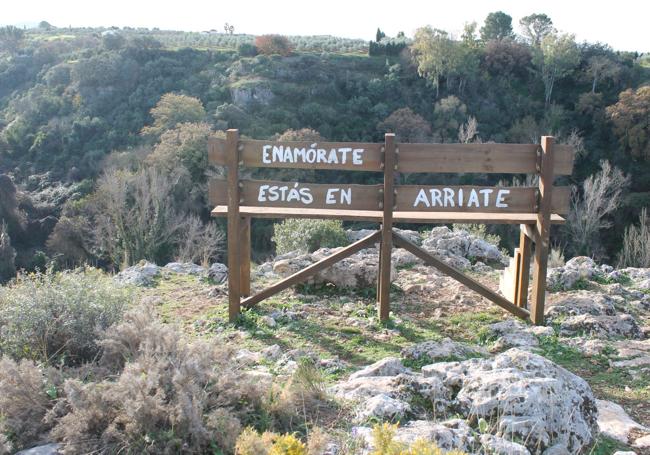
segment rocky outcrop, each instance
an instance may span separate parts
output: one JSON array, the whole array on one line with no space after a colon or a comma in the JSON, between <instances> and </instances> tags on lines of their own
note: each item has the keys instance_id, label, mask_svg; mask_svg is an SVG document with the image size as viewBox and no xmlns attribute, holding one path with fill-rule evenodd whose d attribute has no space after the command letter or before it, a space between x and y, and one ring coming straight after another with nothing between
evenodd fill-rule
<instances>
[{"instance_id":1,"label":"rocky outcrop","mask_svg":"<svg viewBox=\"0 0 650 455\"><path fill-rule=\"evenodd\" d=\"M571 259L562 267L552 268L548 269L547 276L547 288L554 290L572 290L580 280L590 280L599 278L615 280L618 275L609 276L614 271L612 267L608 265L597 265L593 259L583 256L579 256Z\"/></svg>"},{"instance_id":2,"label":"rocky outcrop","mask_svg":"<svg viewBox=\"0 0 650 455\"><path fill-rule=\"evenodd\" d=\"M571 336L587 334L593 337L602 338L620 337L638 339L644 336L635 318L631 315L622 311L621 307L612 296L592 291L574 291L564 295L560 298L549 301L545 311L547 322L555 324L559 330L561 336Z\"/></svg>"},{"instance_id":3,"label":"rocky outcrop","mask_svg":"<svg viewBox=\"0 0 650 455\"><path fill-rule=\"evenodd\" d=\"M141 262L124 270L116 275L114 278L118 283L126 285L143 286L150 286L154 283L154 279L160 276L161 271L161 267L157 266L157 265L147 261L141 261Z\"/></svg>"},{"instance_id":4,"label":"rocky outcrop","mask_svg":"<svg viewBox=\"0 0 650 455\"><path fill-rule=\"evenodd\" d=\"M408 440L416 426L419 434L445 448L459 448L472 452L482 444L506 450L506 446L525 454L524 448L508 446L507 441L523 441L526 450L533 452L553 447L563 453L579 454L591 445L597 432L597 415L596 402L589 386L585 381L541 356L515 348L488 359L472 359L459 362L436 363L423 367L420 373L412 373L400 366L397 359L389 358L370 366L334 387L333 392L340 398L357 402L358 416L365 418L391 414L402 415L417 421L425 416L412 404L432 399L437 416L454 415L462 417L454 429L442 422L411 423L398 430L396 440ZM479 440L478 432L468 426L467 421L475 421L480 418L491 423L492 438L486 436ZM369 435L367 427L359 427L354 431L364 439ZM369 409L375 410L376 414L369 413Z\"/></svg>"},{"instance_id":5,"label":"rocky outcrop","mask_svg":"<svg viewBox=\"0 0 650 455\"><path fill-rule=\"evenodd\" d=\"M182 263L178 262L172 262L165 265L163 269L170 271L180 274L192 275L196 275L198 276L206 274L206 269L203 267L190 262L186 262Z\"/></svg>"},{"instance_id":6,"label":"rocky outcrop","mask_svg":"<svg viewBox=\"0 0 650 455\"><path fill-rule=\"evenodd\" d=\"M488 328L491 336L495 338L494 342L491 346L490 350L494 352L503 350L514 347L528 350L539 346L539 337L555 335L552 327L536 326L529 326L517 320L511 319L491 324Z\"/></svg>"},{"instance_id":7,"label":"rocky outcrop","mask_svg":"<svg viewBox=\"0 0 650 455\"><path fill-rule=\"evenodd\" d=\"M650 440L648 445L645 445L645 440L642 438L650 439L650 429L639 424L632 419L624 410L620 405L609 401L601 400L597 400L598 414L598 425L602 434L625 444L629 444L635 447L650 448Z\"/></svg>"},{"instance_id":8,"label":"rocky outcrop","mask_svg":"<svg viewBox=\"0 0 650 455\"><path fill-rule=\"evenodd\" d=\"M376 285L378 264L378 249L367 249L356 253L313 275L307 282L312 284L329 283L341 288L362 289ZM299 271L339 250L338 248L322 248L312 253L306 254L290 253L282 256L273 263L273 272L281 277L285 277ZM394 263L390 275L395 276Z\"/></svg>"},{"instance_id":9,"label":"rocky outcrop","mask_svg":"<svg viewBox=\"0 0 650 455\"><path fill-rule=\"evenodd\" d=\"M454 341L448 338L438 341L426 341L403 349L401 352L402 357L406 359L421 361L423 360L432 362L437 361L462 360L469 358L488 356L488 352L482 347Z\"/></svg>"}]
</instances>

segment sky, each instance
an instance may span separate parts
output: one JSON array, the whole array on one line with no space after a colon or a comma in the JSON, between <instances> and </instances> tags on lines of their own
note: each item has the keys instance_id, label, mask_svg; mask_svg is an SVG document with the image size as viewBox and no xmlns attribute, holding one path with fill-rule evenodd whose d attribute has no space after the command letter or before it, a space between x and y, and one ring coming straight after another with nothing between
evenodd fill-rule
<instances>
[{"instance_id":1,"label":"sky","mask_svg":"<svg viewBox=\"0 0 650 455\"><path fill-rule=\"evenodd\" d=\"M96 26L141 27L191 31L222 30L225 22L235 25L235 33L260 34L275 33L287 35L331 35L368 40L373 39L378 26L391 37L403 30L410 37L418 27L429 25L460 35L465 22L476 21L480 26L488 13L501 10L513 16L513 26L517 32L520 18L532 13L544 13L550 16L558 30L575 34L578 41L600 42L608 44L616 50L650 52L650 0L543 0L456 0L449 1L421 0L322 0L318 1L274 0L214 0L210 1L190 0L175 1L163 0L27 0L15 1L3 0L0 12L0 25L36 24L43 19L58 27Z\"/></svg>"}]
</instances>

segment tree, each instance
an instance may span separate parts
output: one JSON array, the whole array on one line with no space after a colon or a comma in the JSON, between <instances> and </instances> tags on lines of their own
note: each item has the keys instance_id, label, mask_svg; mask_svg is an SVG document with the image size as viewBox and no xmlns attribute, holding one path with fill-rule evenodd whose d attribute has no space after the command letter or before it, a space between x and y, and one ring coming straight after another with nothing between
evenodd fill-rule
<instances>
[{"instance_id":1,"label":"tree","mask_svg":"<svg viewBox=\"0 0 650 455\"><path fill-rule=\"evenodd\" d=\"M180 94L168 93L162 96L156 105L150 112L154 120L153 125L147 126L142 129L142 134L156 137L168 130L174 128L181 123L198 123L204 121L207 116L206 112L200 100L196 98Z\"/></svg>"},{"instance_id":2,"label":"tree","mask_svg":"<svg viewBox=\"0 0 650 455\"><path fill-rule=\"evenodd\" d=\"M431 128L428 122L421 116L415 113L409 108L402 108L395 111L383 121L378 124L378 130L383 133L387 132L391 132L395 133L397 142L425 142L430 138L431 132Z\"/></svg>"},{"instance_id":3,"label":"tree","mask_svg":"<svg viewBox=\"0 0 650 455\"><path fill-rule=\"evenodd\" d=\"M512 37L513 33L512 24L512 17L501 11L489 13L485 20L484 25L480 30L481 39L484 41L488 41L494 39L502 39Z\"/></svg>"},{"instance_id":4,"label":"tree","mask_svg":"<svg viewBox=\"0 0 650 455\"><path fill-rule=\"evenodd\" d=\"M592 79L592 93L596 93L597 84L599 80L610 79L614 79L620 74L621 70L619 65L611 59L603 55L591 56L588 62L587 73Z\"/></svg>"},{"instance_id":5,"label":"tree","mask_svg":"<svg viewBox=\"0 0 650 455\"><path fill-rule=\"evenodd\" d=\"M379 27L376 32L376 35L375 42L379 43L386 35L385 34Z\"/></svg>"},{"instance_id":6,"label":"tree","mask_svg":"<svg viewBox=\"0 0 650 455\"><path fill-rule=\"evenodd\" d=\"M434 110L434 118L433 127L434 131L439 137L441 142L450 142L455 140L460 127L466 117L467 110L466 106L460 99L455 96L451 95L435 103Z\"/></svg>"},{"instance_id":7,"label":"tree","mask_svg":"<svg viewBox=\"0 0 650 455\"><path fill-rule=\"evenodd\" d=\"M265 55L270 55L277 54L283 56L289 55L292 51L292 47L287 37L275 34L257 36L255 39L255 45L259 53Z\"/></svg>"},{"instance_id":8,"label":"tree","mask_svg":"<svg viewBox=\"0 0 650 455\"><path fill-rule=\"evenodd\" d=\"M99 179L97 187L97 211L94 238L99 250L104 252L116 266L129 266L143 259L157 262L163 262L172 258L176 243L179 241L179 233L183 231L187 218L176 209L175 193L177 182L174 178L161 173L154 168L149 168L133 173L124 171L110 170Z\"/></svg>"},{"instance_id":9,"label":"tree","mask_svg":"<svg viewBox=\"0 0 650 455\"><path fill-rule=\"evenodd\" d=\"M227 21L224 26L224 30L226 34L230 34L230 35L234 34L235 27L233 26L235 25L229 24Z\"/></svg>"},{"instance_id":10,"label":"tree","mask_svg":"<svg viewBox=\"0 0 650 455\"><path fill-rule=\"evenodd\" d=\"M486 43L483 54L483 67L492 75L509 78L513 75L526 76L529 71L529 67L532 59L532 55L529 47L514 40L510 39L502 40L491 40Z\"/></svg>"},{"instance_id":11,"label":"tree","mask_svg":"<svg viewBox=\"0 0 650 455\"><path fill-rule=\"evenodd\" d=\"M146 161L165 173L171 174L183 167L190 174L192 183L201 183L206 181L205 172L208 166L207 153L206 154L208 139L212 132L210 126L206 123L182 123L164 132L155 146L151 154L147 157Z\"/></svg>"},{"instance_id":12,"label":"tree","mask_svg":"<svg viewBox=\"0 0 650 455\"><path fill-rule=\"evenodd\" d=\"M575 187L571 199L571 208L565 226L571 241L569 245L576 255L603 256L602 246L599 237L600 232L611 227L613 223L608 219L620 206L624 192L630 183L630 178L624 175L620 169L611 166L609 162L602 160L600 172L587 178L582 185L582 198Z\"/></svg>"},{"instance_id":13,"label":"tree","mask_svg":"<svg viewBox=\"0 0 650 455\"><path fill-rule=\"evenodd\" d=\"M636 90L630 89L624 91L620 93L618 102L606 109L608 115L614 125L614 132L618 136L621 146L633 156L642 158L647 160L650 156L650 85L645 85Z\"/></svg>"},{"instance_id":14,"label":"tree","mask_svg":"<svg viewBox=\"0 0 650 455\"><path fill-rule=\"evenodd\" d=\"M464 45L469 48L474 49L478 47L477 30L477 22L472 22L470 23L465 23L462 35L461 34L461 39Z\"/></svg>"},{"instance_id":15,"label":"tree","mask_svg":"<svg viewBox=\"0 0 650 455\"><path fill-rule=\"evenodd\" d=\"M8 25L0 28L0 49L4 50L11 54L14 54L21 47L24 40L24 30L14 26Z\"/></svg>"},{"instance_id":16,"label":"tree","mask_svg":"<svg viewBox=\"0 0 650 455\"><path fill-rule=\"evenodd\" d=\"M545 105L547 108L550 103L555 82L560 79L568 75L575 69L579 62L579 51L575 41L574 35L565 34L561 35L553 34L548 34L542 41L540 48L536 49L533 54L533 61L543 81L545 89Z\"/></svg>"},{"instance_id":17,"label":"tree","mask_svg":"<svg viewBox=\"0 0 650 455\"><path fill-rule=\"evenodd\" d=\"M48 31L53 29L54 27L49 22L45 21L41 21L40 23L39 21L38 27L39 29Z\"/></svg>"},{"instance_id":18,"label":"tree","mask_svg":"<svg viewBox=\"0 0 650 455\"><path fill-rule=\"evenodd\" d=\"M433 84L436 89L436 96L439 96L439 91L440 79L455 69L454 50L454 44L447 32L427 26L417 30L411 48L412 54L418 65L418 71L420 75L428 78Z\"/></svg>"},{"instance_id":19,"label":"tree","mask_svg":"<svg viewBox=\"0 0 650 455\"><path fill-rule=\"evenodd\" d=\"M544 37L552 33L555 31L552 20L545 14L533 14L521 18L519 22L524 36L534 47L539 47Z\"/></svg>"},{"instance_id":20,"label":"tree","mask_svg":"<svg viewBox=\"0 0 650 455\"><path fill-rule=\"evenodd\" d=\"M15 276L16 270L15 266L16 250L12 247L6 223L3 221L0 227L0 284L1 284L9 280Z\"/></svg>"}]
</instances>

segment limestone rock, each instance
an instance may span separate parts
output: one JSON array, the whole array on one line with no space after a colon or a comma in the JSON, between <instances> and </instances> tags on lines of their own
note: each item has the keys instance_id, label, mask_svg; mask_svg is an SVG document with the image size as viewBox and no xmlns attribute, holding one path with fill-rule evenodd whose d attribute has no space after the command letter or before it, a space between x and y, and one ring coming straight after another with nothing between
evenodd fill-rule
<instances>
[{"instance_id":1,"label":"limestone rock","mask_svg":"<svg viewBox=\"0 0 650 455\"><path fill-rule=\"evenodd\" d=\"M390 376L396 376L403 373L411 373L411 371L403 365L400 359L393 357L387 357L356 372L350 375L351 380L363 377Z\"/></svg>"},{"instance_id":2,"label":"limestone rock","mask_svg":"<svg viewBox=\"0 0 650 455\"><path fill-rule=\"evenodd\" d=\"M559 323L559 330L561 335L566 336L581 334L587 334L594 337L604 338L619 337L638 339L643 337L641 330L636 321L630 314L620 314L612 316L595 316L586 314L569 317Z\"/></svg>"},{"instance_id":3,"label":"limestone rock","mask_svg":"<svg viewBox=\"0 0 650 455\"><path fill-rule=\"evenodd\" d=\"M180 274L193 275L203 275L206 273L206 269L203 267L190 262L181 263L179 262L172 262L165 265L164 269Z\"/></svg>"},{"instance_id":4,"label":"limestone rock","mask_svg":"<svg viewBox=\"0 0 650 455\"><path fill-rule=\"evenodd\" d=\"M497 246L492 244L481 238L475 236L464 230L452 230L445 226L433 228L422 242L422 247L426 250L441 257L446 262L456 263L467 261L467 266L469 266L469 258L486 262L502 262L506 260Z\"/></svg>"},{"instance_id":5,"label":"limestone rock","mask_svg":"<svg viewBox=\"0 0 650 455\"><path fill-rule=\"evenodd\" d=\"M485 452L494 455L530 455L531 452L524 446L515 442L513 442L501 437L488 434L481 434L480 439L481 445Z\"/></svg>"},{"instance_id":6,"label":"limestone rock","mask_svg":"<svg viewBox=\"0 0 650 455\"><path fill-rule=\"evenodd\" d=\"M636 434L640 433L644 435L650 435L650 428L645 427L634 421L625 411L620 405L606 400L597 400L598 414L598 423L601 433L609 437L625 444L629 444L633 442L632 434Z\"/></svg>"},{"instance_id":7,"label":"limestone rock","mask_svg":"<svg viewBox=\"0 0 650 455\"><path fill-rule=\"evenodd\" d=\"M497 337L491 348L492 351L499 351L513 347L518 347L522 349L536 348L539 344L538 336L551 336L555 333L551 327L529 326L526 325L517 320L511 319L492 324L488 328L492 336Z\"/></svg>"},{"instance_id":8,"label":"limestone rock","mask_svg":"<svg viewBox=\"0 0 650 455\"><path fill-rule=\"evenodd\" d=\"M473 359L461 362L446 362L423 367L422 372L425 377L437 377L449 388L458 390L455 400L455 410L462 415L497 419L497 436L514 436L524 441L527 448L533 452L559 444L564 445L569 453L578 453L592 444L597 430L596 419L597 413L595 399L589 385L582 379L538 355L514 348L489 359Z\"/></svg>"},{"instance_id":9,"label":"limestone rock","mask_svg":"<svg viewBox=\"0 0 650 455\"><path fill-rule=\"evenodd\" d=\"M141 262L124 270L116 275L114 278L118 283L128 285L141 286L149 286L153 284L156 277L160 276L161 268L155 264L147 261L141 261Z\"/></svg>"},{"instance_id":10,"label":"limestone rock","mask_svg":"<svg viewBox=\"0 0 650 455\"><path fill-rule=\"evenodd\" d=\"M454 341L448 338L438 341L428 341L416 344L412 346L403 349L401 352L402 357L415 360L424 360L428 359L432 361L453 360L460 360L472 357L482 357L488 355L488 352L482 347Z\"/></svg>"},{"instance_id":11,"label":"limestone rock","mask_svg":"<svg viewBox=\"0 0 650 455\"><path fill-rule=\"evenodd\" d=\"M464 451L471 452L476 442L471 429L467 423L461 419L452 419L438 423L426 420L415 420L397 428L394 436L394 440L401 443L410 445L418 440L424 440L428 442L434 442L439 447L444 450L460 449ZM375 449L372 434L372 429L369 427L353 427L352 434L364 442L367 448L361 454L369 454Z\"/></svg>"},{"instance_id":12,"label":"limestone rock","mask_svg":"<svg viewBox=\"0 0 650 455\"><path fill-rule=\"evenodd\" d=\"M55 455L59 454L60 445L56 443L51 443L39 446L28 449L22 450L16 453L15 455Z\"/></svg>"},{"instance_id":13,"label":"limestone rock","mask_svg":"<svg viewBox=\"0 0 650 455\"><path fill-rule=\"evenodd\" d=\"M217 283L222 283L226 281L228 274L228 269L226 265L221 263L213 263L208 270L208 277Z\"/></svg>"},{"instance_id":14,"label":"limestone rock","mask_svg":"<svg viewBox=\"0 0 650 455\"><path fill-rule=\"evenodd\" d=\"M374 247L356 253L319 272L309 279L308 283L331 283L338 287L360 289L376 285L378 261L378 250ZM288 276L336 252L340 248L322 248L312 253L294 255L287 257L277 258L273 265L273 272L283 277ZM391 276L395 275L394 263L392 265Z\"/></svg>"},{"instance_id":15,"label":"limestone rock","mask_svg":"<svg viewBox=\"0 0 650 455\"><path fill-rule=\"evenodd\" d=\"M377 394L365 401L359 408L357 414L357 419L360 421L364 421L370 419L377 419L381 421L386 420L399 420L405 417L410 411L410 405L407 403L401 400L393 398L385 394Z\"/></svg>"}]
</instances>

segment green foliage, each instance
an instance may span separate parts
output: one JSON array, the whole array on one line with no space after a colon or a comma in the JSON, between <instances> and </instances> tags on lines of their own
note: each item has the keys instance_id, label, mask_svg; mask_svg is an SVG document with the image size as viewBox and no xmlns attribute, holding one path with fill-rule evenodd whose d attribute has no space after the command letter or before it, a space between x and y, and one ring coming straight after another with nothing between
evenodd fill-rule
<instances>
[{"instance_id":1,"label":"green foliage","mask_svg":"<svg viewBox=\"0 0 650 455\"><path fill-rule=\"evenodd\" d=\"M100 350L97 344L97 330L105 329L119 320L132 299L132 294L128 289L117 286L111 278L98 270L89 268L58 273L50 270L40 273L21 275L10 285L0 289L0 325L3 335L0 341L0 353L19 359L24 358L53 363L60 361L71 365L92 360Z\"/></svg>"},{"instance_id":2,"label":"green foliage","mask_svg":"<svg viewBox=\"0 0 650 455\"><path fill-rule=\"evenodd\" d=\"M512 24L512 17L501 11L489 13L485 20L484 26L480 30L481 38L483 41L498 40L511 37L513 35Z\"/></svg>"},{"instance_id":3,"label":"green foliage","mask_svg":"<svg viewBox=\"0 0 650 455\"><path fill-rule=\"evenodd\" d=\"M4 220L0 226L0 284L9 280L15 276L16 270L15 264L16 252L14 248L12 247L6 224Z\"/></svg>"},{"instance_id":4,"label":"green foliage","mask_svg":"<svg viewBox=\"0 0 650 455\"><path fill-rule=\"evenodd\" d=\"M650 125L647 120L650 114L650 85L646 85L635 90L629 89L620 93L618 102L607 108L607 113L614 125L614 130L618 137L621 144L632 156L641 158L647 160L650 155Z\"/></svg>"},{"instance_id":5,"label":"green foliage","mask_svg":"<svg viewBox=\"0 0 650 455\"><path fill-rule=\"evenodd\" d=\"M312 252L322 247L332 248L346 245L349 242L341 221L337 220L287 219L280 223L274 225L274 232L272 240L276 245L276 250L278 254L284 254L291 251Z\"/></svg>"},{"instance_id":6,"label":"green foliage","mask_svg":"<svg viewBox=\"0 0 650 455\"><path fill-rule=\"evenodd\" d=\"M200 123L206 119L206 113L200 100L196 98L180 94L168 93L162 96L154 108L151 109L151 115L154 120L153 125L142 128L142 134L154 136L159 136L165 132L173 129L185 123Z\"/></svg>"}]
</instances>

